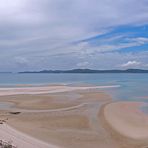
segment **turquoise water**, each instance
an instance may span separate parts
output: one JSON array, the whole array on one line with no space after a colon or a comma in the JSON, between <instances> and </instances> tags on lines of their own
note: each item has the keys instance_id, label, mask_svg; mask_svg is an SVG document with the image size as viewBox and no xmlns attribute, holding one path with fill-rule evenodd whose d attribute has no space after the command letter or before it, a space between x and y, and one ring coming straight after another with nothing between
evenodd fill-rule
<instances>
[{"instance_id":1,"label":"turquoise water","mask_svg":"<svg viewBox=\"0 0 148 148\"><path fill-rule=\"evenodd\" d=\"M3 87L8 87L12 85L21 84L41 84L58 83L75 84L79 84L86 83L98 85L120 85L120 87L118 88L107 89L106 91L113 95L114 100L115 99L128 100L138 100L148 102L148 74L0 74L0 86Z\"/></svg>"}]
</instances>

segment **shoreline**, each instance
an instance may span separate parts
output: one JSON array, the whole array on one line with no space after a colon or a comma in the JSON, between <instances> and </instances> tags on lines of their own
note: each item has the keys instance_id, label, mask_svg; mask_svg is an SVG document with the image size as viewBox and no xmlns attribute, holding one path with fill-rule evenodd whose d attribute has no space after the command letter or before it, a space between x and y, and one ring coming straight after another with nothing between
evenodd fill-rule
<instances>
[{"instance_id":1,"label":"shoreline","mask_svg":"<svg viewBox=\"0 0 148 148\"><path fill-rule=\"evenodd\" d=\"M89 87L59 86L48 86L44 87L37 87L17 88L6 88L0 89L0 102L8 102L15 103L17 110L20 114L16 115L9 114L13 111L16 111L13 106L9 111L9 107L3 114L1 110L1 118L8 118L8 121L0 126L0 136L3 128L7 131L5 133L10 132L10 136L12 135L12 139L15 145L20 145L19 148L25 148L27 143L21 146L19 138L25 133L25 139L27 139L26 134L37 139L41 139L37 142L43 141L51 146L55 147L57 147L53 145L59 145L59 147L70 147L74 147L69 145L67 139L69 138L69 134L71 138L69 139L73 144L73 145L77 144L82 146L85 144L82 144L76 140L78 142L72 142L73 136L79 137L83 139L86 135L82 133L88 133L88 137L96 139L96 136L90 128L89 122L90 114L88 119L87 115L88 109L91 109L91 102L94 103L99 101L99 103L103 102L109 99L109 96L105 95L102 90L98 91L98 89L108 88L113 87L118 87L116 86L93 86ZM17 138L13 139L13 130L19 131L15 133ZM66 140L62 140L64 135L62 134L66 129L67 133L64 138ZM28 105L34 110L27 110ZM40 124L44 127L40 132ZM23 106L18 107L17 109L17 105L21 103ZM52 106L47 111L46 106ZM34 146L29 145L28 148L34 148ZM6 141L9 136L5 135ZM69 133L69 130L73 130L73 132ZM42 148L46 148L45 146L39 146ZM41 111L39 108L43 106ZM57 132L53 132L56 128ZM77 132L77 136L73 133ZM44 131L44 128L49 132ZM98 108L97 106L96 111L97 113ZM58 137L60 137L60 141L59 142ZM61 130L65 130L62 132L61 134ZM57 109L57 105L59 106ZM31 139L28 141L32 141ZM48 147L48 148L52 148L52 147ZM86 148L88 147L85 145Z\"/></svg>"},{"instance_id":2,"label":"shoreline","mask_svg":"<svg viewBox=\"0 0 148 148\"><path fill-rule=\"evenodd\" d=\"M40 148L60 148L56 146L48 143L46 143L30 136L25 133L23 133L17 130L9 125L5 123L2 125L0 125L0 130L1 140L9 142L12 142L12 145L17 146L19 148L35 148L33 147Z\"/></svg>"},{"instance_id":3,"label":"shoreline","mask_svg":"<svg viewBox=\"0 0 148 148\"><path fill-rule=\"evenodd\" d=\"M57 86L50 87L40 88L39 87L35 88L27 88L25 91L29 89L32 94L24 94L24 89L21 95L20 92L20 88L16 89L15 95L10 95L10 90L15 90L13 89L8 89L8 94L5 89L0 90L5 92L5 96L0 96L0 101L2 102L6 101L9 102L13 102L17 104L22 104L17 111L21 111L16 115L10 114L9 109L2 114L4 119L4 117L8 118L7 124L19 131L20 131L47 143L67 148L83 147L88 148L92 146L96 148L100 145L107 145L103 142L99 142L100 137L97 132L99 130L105 134L102 128L95 123L99 121L96 116L100 105L105 102L111 99L108 95L102 93L102 88L109 88L114 86L101 86L83 87ZM21 110L21 106L27 109L29 104L31 109L37 109L36 111L32 110L26 112ZM43 95L43 92L39 94L38 90L45 90ZM51 107L49 110L45 110L46 106ZM38 109L42 106L42 110ZM111 144L113 140L109 140ZM91 141L88 143L89 139ZM50 88L50 91L47 90ZM13 111L13 107L11 111Z\"/></svg>"},{"instance_id":4,"label":"shoreline","mask_svg":"<svg viewBox=\"0 0 148 148\"><path fill-rule=\"evenodd\" d=\"M44 86L40 87L42 86L34 87L23 87L7 88L0 88L0 96L16 95L23 94L43 94L56 93L65 92L74 91L83 90L100 89L117 88L121 86L119 85L114 85L98 86L85 86L87 87L81 86L83 87L77 86L72 86L60 85L56 85L54 86Z\"/></svg>"},{"instance_id":5,"label":"shoreline","mask_svg":"<svg viewBox=\"0 0 148 148\"><path fill-rule=\"evenodd\" d=\"M69 148L73 148L77 147L86 148L132 148L142 148L148 145L147 141L148 137L145 138L135 139L131 137L131 131L137 131L136 127L140 126L139 130L144 129L144 130L148 129L148 116L143 113L139 112L138 103L135 105L136 102L129 101L127 102L117 101L113 101L111 97L102 90L104 89L118 86L93 86L89 87L63 86L55 86L34 87L19 88L15 89L14 88L8 89L0 89L1 96L0 94L0 102L5 103L13 103L12 107L5 108L1 109L0 114L0 121L4 120L8 118L8 120L0 126L0 136L5 131L4 135L8 141L11 136L15 146L16 144L21 148L26 148L26 144L28 148L33 148L38 146L33 145L37 142L40 148L62 148L60 147ZM139 123L139 116L141 116L142 122L144 119L147 123L143 129L140 121ZM28 144L28 141L32 141L33 146ZM132 126L127 122L132 122ZM26 143L21 146L20 143ZM133 126L136 129L132 130ZM9 133L9 136L6 134ZM132 120L134 119L134 123ZM136 125L138 122L138 126Z\"/></svg>"}]
</instances>

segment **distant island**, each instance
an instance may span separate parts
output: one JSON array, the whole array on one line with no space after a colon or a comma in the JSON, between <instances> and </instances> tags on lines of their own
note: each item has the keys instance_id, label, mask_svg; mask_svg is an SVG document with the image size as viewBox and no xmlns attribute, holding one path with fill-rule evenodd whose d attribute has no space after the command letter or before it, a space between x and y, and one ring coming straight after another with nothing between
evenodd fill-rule
<instances>
[{"instance_id":1,"label":"distant island","mask_svg":"<svg viewBox=\"0 0 148 148\"><path fill-rule=\"evenodd\" d=\"M35 71L29 71L19 72L20 74L27 73L148 73L148 70L138 69L134 69L120 70L115 70L117 69L113 70L100 70L86 69L73 69L71 70L49 70Z\"/></svg>"}]
</instances>

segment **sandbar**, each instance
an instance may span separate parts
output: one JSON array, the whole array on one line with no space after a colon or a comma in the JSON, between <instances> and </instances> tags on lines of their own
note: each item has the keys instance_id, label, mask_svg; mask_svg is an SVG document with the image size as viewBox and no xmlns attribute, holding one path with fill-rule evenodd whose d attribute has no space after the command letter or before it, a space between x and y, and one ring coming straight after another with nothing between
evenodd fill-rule
<instances>
[{"instance_id":1,"label":"sandbar","mask_svg":"<svg viewBox=\"0 0 148 148\"><path fill-rule=\"evenodd\" d=\"M146 104L142 102L138 102L123 101L119 102L116 102L108 104L104 107L104 115L105 119L109 125L114 131L118 133L122 136L128 139L134 140L146 146L148 145L148 114L144 114L146 113L142 112L141 107Z\"/></svg>"}]
</instances>

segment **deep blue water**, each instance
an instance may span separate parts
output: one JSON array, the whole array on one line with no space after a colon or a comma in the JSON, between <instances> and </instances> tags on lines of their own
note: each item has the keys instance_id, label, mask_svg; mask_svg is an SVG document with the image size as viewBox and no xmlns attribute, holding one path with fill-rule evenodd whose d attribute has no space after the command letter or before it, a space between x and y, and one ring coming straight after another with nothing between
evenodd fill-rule
<instances>
[{"instance_id":1,"label":"deep blue water","mask_svg":"<svg viewBox=\"0 0 148 148\"><path fill-rule=\"evenodd\" d=\"M114 99L131 100L136 100L148 101L148 74L0 74L0 86L3 87L9 87L10 85L23 84L41 84L58 83L75 84L79 84L86 83L98 85L120 85L120 87L118 88L107 89L107 93L108 91L112 95Z\"/></svg>"}]
</instances>

